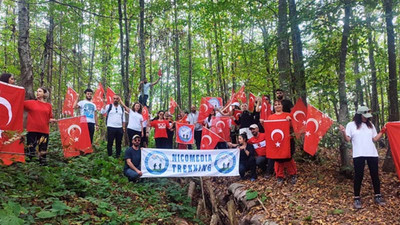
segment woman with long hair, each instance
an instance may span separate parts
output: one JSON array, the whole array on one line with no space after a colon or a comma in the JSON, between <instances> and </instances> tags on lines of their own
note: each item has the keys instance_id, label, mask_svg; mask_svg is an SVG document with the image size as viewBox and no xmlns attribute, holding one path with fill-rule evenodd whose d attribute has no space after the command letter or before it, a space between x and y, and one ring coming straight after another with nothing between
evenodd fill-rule
<instances>
[{"instance_id":1,"label":"woman with long hair","mask_svg":"<svg viewBox=\"0 0 400 225\"><path fill-rule=\"evenodd\" d=\"M374 143L380 139L385 131L385 127L378 133L371 121L372 115L370 109L365 106L360 106L353 118L353 121L348 123L345 128L341 124L339 128L342 133L345 140L352 143L354 171L355 171L354 180L354 207L358 209L362 208L360 193L364 172L365 162L367 162L375 194L374 198L375 204L384 205L385 203L380 191L380 182L378 170L378 153Z\"/></svg>"},{"instance_id":2,"label":"woman with long hair","mask_svg":"<svg viewBox=\"0 0 400 225\"><path fill-rule=\"evenodd\" d=\"M127 107L123 102L124 101L120 101L121 105L125 108L125 112L129 112L129 118L127 128L128 140L131 140L133 140L132 139L134 135L139 135L142 139L144 135L143 130L143 121L142 110L142 106L139 102L135 102L132 106L132 108ZM129 145L130 147L132 146L132 142L130 141Z\"/></svg>"},{"instance_id":3,"label":"woman with long hair","mask_svg":"<svg viewBox=\"0 0 400 225\"><path fill-rule=\"evenodd\" d=\"M10 84L15 84L15 79L13 75L8 73L3 73L2 75L1 73L0 80L0 81Z\"/></svg>"},{"instance_id":4,"label":"woman with long hair","mask_svg":"<svg viewBox=\"0 0 400 225\"><path fill-rule=\"evenodd\" d=\"M154 134L154 138L156 143L156 148L167 148L168 146L168 140L167 129L169 129L169 121L164 119L164 116L165 112L161 110L157 113L157 115L150 123L150 127L153 127L155 130Z\"/></svg>"},{"instance_id":5,"label":"woman with long hair","mask_svg":"<svg viewBox=\"0 0 400 225\"><path fill-rule=\"evenodd\" d=\"M28 100L24 101L24 110L28 112L27 121L27 137L28 155L31 160L33 156L37 151L39 158L40 164L45 165L46 163L46 158L48 142L49 132L49 123L57 121L53 117L52 109L52 105L45 101L48 96L48 92L46 88L41 87L36 90L36 100ZM38 149L36 152L36 147Z\"/></svg>"}]
</instances>

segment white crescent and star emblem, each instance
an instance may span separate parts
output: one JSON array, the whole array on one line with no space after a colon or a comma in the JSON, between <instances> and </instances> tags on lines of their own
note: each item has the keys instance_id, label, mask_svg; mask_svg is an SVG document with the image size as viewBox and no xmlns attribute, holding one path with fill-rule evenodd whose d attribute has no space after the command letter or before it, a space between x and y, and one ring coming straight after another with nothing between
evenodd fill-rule
<instances>
[{"instance_id":1,"label":"white crescent and star emblem","mask_svg":"<svg viewBox=\"0 0 400 225\"><path fill-rule=\"evenodd\" d=\"M274 140L274 135L277 133L281 134L281 142L284 138L284 134L282 130L280 129L274 129L271 133L271 139ZM278 141L275 143L276 147L280 147L281 143Z\"/></svg>"},{"instance_id":2,"label":"white crescent and star emblem","mask_svg":"<svg viewBox=\"0 0 400 225\"><path fill-rule=\"evenodd\" d=\"M216 124L217 127L220 127L218 125L222 123L223 124L223 128L225 128L225 123L222 121L218 121Z\"/></svg>"},{"instance_id":3,"label":"white crescent and star emblem","mask_svg":"<svg viewBox=\"0 0 400 225\"><path fill-rule=\"evenodd\" d=\"M317 120L313 118L310 118L308 119L306 124L308 124L310 121L314 123L315 125L315 129L314 133L316 133L317 132L319 128L319 124Z\"/></svg>"},{"instance_id":4,"label":"white crescent and star emblem","mask_svg":"<svg viewBox=\"0 0 400 225\"><path fill-rule=\"evenodd\" d=\"M6 125L7 126L11 121L13 116L12 111L12 107L8 100L2 97L0 97L0 105L4 105L7 109L8 113L8 121Z\"/></svg>"},{"instance_id":5,"label":"white crescent and star emblem","mask_svg":"<svg viewBox=\"0 0 400 225\"><path fill-rule=\"evenodd\" d=\"M208 135L204 135L202 138L202 140L205 138L209 140L208 146L209 145L212 143L212 138Z\"/></svg>"},{"instance_id":6,"label":"white crescent and star emblem","mask_svg":"<svg viewBox=\"0 0 400 225\"><path fill-rule=\"evenodd\" d=\"M67 132L70 137L71 135L72 128L73 130L74 128L79 130L79 134L81 134L82 131L81 130L80 126L76 125L77 124L72 124L72 125L68 127ZM77 141L79 140L79 139L78 137L73 140Z\"/></svg>"},{"instance_id":7,"label":"white crescent and star emblem","mask_svg":"<svg viewBox=\"0 0 400 225\"><path fill-rule=\"evenodd\" d=\"M113 97L109 96L108 97L109 102L112 102L112 98Z\"/></svg>"},{"instance_id":8,"label":"white crescent and star emblem","mask_svg":"<svg viewBox=\"0 0 400 225\"><path fill-rule=\"evenodd\" d=\"M205 112L209 111L208 110L208 108L207 104L204 104L200 105L205 107L204 113Z\"/></svg>"},{"instance_id":9,"label":"white crescent and star emblem","mask_svg":"<svg viewBox=\"0 0 400 225\"><path fill-rule=\"evenodd\" d=\"M299 122L297 118L296 118L298 114L301 114L305 116L303 117L307 116L304 114L306 113L300 110L298 110L294 112L293 117L296 122Z\"/></svg>"}]
</instances>

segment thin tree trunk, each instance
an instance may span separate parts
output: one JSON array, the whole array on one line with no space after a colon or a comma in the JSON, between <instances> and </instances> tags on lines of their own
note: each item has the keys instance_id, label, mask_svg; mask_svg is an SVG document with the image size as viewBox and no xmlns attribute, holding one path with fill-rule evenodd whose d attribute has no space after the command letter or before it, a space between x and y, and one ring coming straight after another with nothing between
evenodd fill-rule
<instances>
[{"instance_id":1,"label":"thin tree trunk","mask_svg":"<svg viewBox=\"0 0 400 225\"><path fill-rule=\"evenodd\" d=\"M345 13L343 29L342 37L341 46L340 58L338 83L339 97L339 123L344 124L348 122L348 109L346 93L346 76L345 72L346 68L346 61L348 45L348 40L350 33L350 19L351 9L350 0L345 0ZM344 139L345 138L341 138L340 148L341 166L341 171L347 173L350 167L350 162L347 151L346 143Z\"/></svg>"},{"instance_id":2,"label":"thin tree trunk","mask_svg":"<svg viewBox=\"0 0 400 225\"><path fill-rule=\"evenodd\" d=\"M192 46L191 27L192 23L191 14L191 0L189 0L188 3L189 7L188 16L188 43L189 65L188 84L188 106L189 110L192 104L192 78L193 70L192 53Z\"/></svg>"},{"instance_id":3,"label":"thin tree trunk","mask_svg":"<svg viewBox=\"0 0 400 225\"><path fill-rule=\"evenodd\" d=\"M178 24L177 13L178 15L177 5L177 1L179 0L173 0L174 8L174 38L175 56L175 60L174 65L175 63L176 84L176 92L177 96L176 97L177 101L176 101L178 105L182 106L181 93L181 89L180 91L181 86L180 69L180 58L179 53L180 55L179 47L179 43Z\"/></svg>"},{"instance_id":4,"label":"thin tree trunk","mask_svg":"<svg viewBox=\"0 0 400 225\"><path fill-rule=\"evenodd\" d=\"M56 118L60 118L61 113L62 103L60 96L61 96L61 82L63 78L63 74L62 59L62 55L61 55L63 50L62 47L63 41L62 43L63 28L62 23L60 23L59 28L59 67L58 86L58 99L57 97L58 104L56 116ZM61 12L61 19L63 16L63 12Z\"/></svg>"},{"instance_id":5,"label":"thin tree trunk","mask_svg":"<svg viewBox=\"0 0 400 225\"><path fill-rule=\"evenodd\" d=\"M18 3L18 26L19 30L18 45L18 51L20 60L21 80L21 84L25 89L26 93L25 98L28 99L34 99L33 84L33 75L32 64L30 43L29 34L30 23L29 10L29 6L25 0L19 0Z\"/></svg>"},{"instance_id":6,"label":"thin tree trunk","mask_svg":"<svg viewBox=\"0 0 400 225\"><path fill-rule=\"evenodd\" d=\"M130 64L129 63L130 47L129 36L130 31L129 26L130 26L129 23L127 16L127 0L124 0L124 10L125 30L125 69L123 86L124 88L124 97L125 103L128 107L130 105L130 101L131 95L130 91L129 72L129 68Z\"/></svg>"},{"instance_id":7,"label":"thin tree trunk","mask_svg":"<svg viewBox=\"0 0 400 225\"><path fill-rule=\"evenodd\" d=\"M121 82L124 83L125 81L125 65L124 46L124 37L123 22L123 18L122 5L121 0L118 0L118 11L119 17L120 41L120 64Z\"/></svg>"},{"instance_id":8,"label":"thin tree trunk","mask_svg":"<svg viewBox=\"0 0 400 225\"><path fill-rule=\"evenodd\" d=\"M359 105L364 105L365 101L364 100L363 91L361 83L361 80L359 76L359 64L358 47L358 41L356 35L353 40L354 49L353 53L354 63L354 67L353 69L356 80L355 82L356 84L356 93L355 108L357 109Z\"/></svg>"},{"instance_id":9,"label":"thin tree trunk","mask_svg":"<svg viewBox=\"0 0 400 225\"><path fill-rule=\"evenodd\" d=\"M213 63L212 58L211 45L211 41L208 41L207 44L207 51L208 59L209 75L210 79L214 80L213 79ZM212 91L210 87L210 82L206 82L207 94L209 96L210 96Z\"/></svg>"},{"instance_id":10,"label":"thin tree trunk","mask_svg":"<svg viewBox=\"0 0 400 225\"><path fill-rule=\"evenodd\" d=\"M139 31L139 38L140 58L140 67L141 81L143 81L145 79L146 75L145 56L145 49L144 30L144 0L140 0L139 2L140 4L140 12ZM141 91L141 96L144 96L144 88L142 88Z\"/></svg>"},{"instance_id":11,"label":"thin tree trunk","mask_svg":"<svg viewBox=\"0 0 400 225\"><path fill-rule=\"evenodd\" d=\"M278 46L277 55L278 61L279 75L280 85L282 89L286 91L289 96L290 94L290 82L291 78L290 69L290 63L289 46L287 26L287 4L286 0L279 0L278 15L278 26L277 30L278 34Z\"/></svg>"}]
</instances>

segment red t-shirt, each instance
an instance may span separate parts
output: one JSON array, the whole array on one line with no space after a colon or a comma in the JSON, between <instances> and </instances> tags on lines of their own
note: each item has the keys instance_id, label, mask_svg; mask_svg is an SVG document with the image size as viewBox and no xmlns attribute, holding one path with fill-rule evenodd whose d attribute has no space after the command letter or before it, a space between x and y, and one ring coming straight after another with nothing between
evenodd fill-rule
<instances>
[{"instance_id":1,"label":"red t-shirt","mask_svg":"<svg viewBox=\"0 0 400 225\"><path fill-rule=\"evenodd\" d=\"M257 156L265 156L266 154L266 145L265 134L263 133L259 133L257 138L254 136L248 140L248 144L252 144L257 154Z\"/></svg>"},{"instance_id":2,"label":"red t-shirt","mask_svg":"<svg viewBox=\"0 0 400 225\"><path fill-rule=\"evenodd\" d=\"M155 128L155 131L154 138L168 138L167 131L166 129L169 128L169 121L165 120L154 120L150 122L150 126Z\"/></svg>"},{"instance_id":3,"label":"red t-shirt","mask_svg":"<svg viewBox=\"0 0 400 225\"><path fill-rule=\"evenodd\" d=\"M27 131L30 132L37 132L47 134L49 134L49 124L50 118L53 118L52 108L51 104L43 102L36 100L26 100L28 101L24 101L24 110L28 112L27 123Z\"/></svg>"}]
</instances>

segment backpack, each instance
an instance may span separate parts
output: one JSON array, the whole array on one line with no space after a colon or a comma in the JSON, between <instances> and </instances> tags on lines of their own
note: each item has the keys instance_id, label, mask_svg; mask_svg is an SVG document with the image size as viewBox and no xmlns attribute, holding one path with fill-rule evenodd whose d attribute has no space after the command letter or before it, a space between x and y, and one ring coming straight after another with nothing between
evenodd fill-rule
<instances>
[{"instance_id":1,"label":"backpack","mask_svg":"<svg viewBox=\"0 0 400 225\"><path fill-rule=\"evenodd\" d=\"M112 104L109 104L108 111L107 109L106 115L107 113L106 118L106 125L107 125L109 113L110 112L112 108ZM123 117L125 113L125 109L121 106L122 110L121 119L121 121L123 121Z\"/></svg>"}]
</instances>

